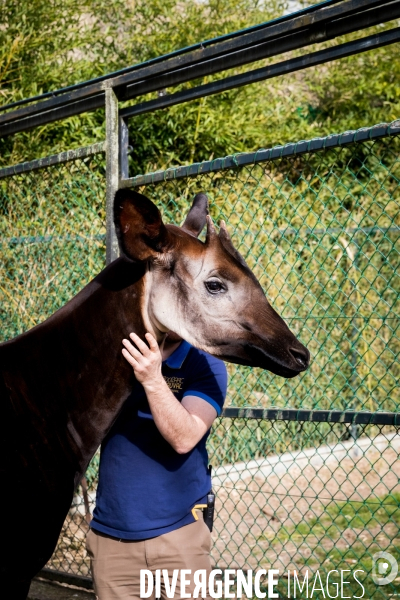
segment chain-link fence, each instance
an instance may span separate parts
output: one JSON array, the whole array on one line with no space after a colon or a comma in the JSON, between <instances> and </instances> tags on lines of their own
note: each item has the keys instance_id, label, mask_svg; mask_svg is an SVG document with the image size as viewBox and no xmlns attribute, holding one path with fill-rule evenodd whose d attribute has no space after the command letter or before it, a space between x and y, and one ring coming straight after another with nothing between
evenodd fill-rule
<instances>
[{"instance_id":1,"label":"chain-link fence","mask_svg":"<svg viewBox=\"0 0 400 600\"><path fill-rule=\"evenodd\" d=\"M397 412L400 338L399 321L399 242L400 123L287 146L146 175L129 181L158 204L166 221L181 224L194 193L203 190L208 194L214 220L225 219L235 244L258 277L271 303L313 355L310 369L298 378L287 381L264 371L231 365L227 406L296 409L294 417L264 414L257 417L250 411L220 418L208 442L218 500L214 537L213 559L218 568L277 568L283 576L280 583L282 594L288 584L287 572L296 570L301 578L340 569L365 571L357 576L367 591L364 597L387 598L398 591L398 580L379 588L371 578L374 552L386 550L399 560L400 489L398 453L400 442L395 420L379 421L380 411ZM7 339L43 319L76 293L104 265L104 156L97 153L0 179L0 237L4 256L1 292L2 339ZM49 566L58 571L88 576L88 566L84 548L88 509L95 499L97 456L88 471L88 493L78 493ZM353 578L343 594L360 596L361 589ZM332 411L351 411L355 418L331 420ZM370 420L358 421L359 411L370 411ZM323 409L325 416L315 423L314 415ZM315 588L313 598L327 597Z\"/></svg>"},{"instance_id":2,"label":"chain-link fence","mask_svg":"<svg viewBox=\"0 0 400 600\"><path fill-rule=\"evenodd\" d=\"M0 308L1 342L9 339L41 322L70 299L105 266L105 170L102 144L97 144L92 147L51 157L0 171L0 249L2 258L0 266Z\"/></svg>"},{"instance_id":3,"label":"chain-link fence","mask_svg":"<svg viewBox=\"0 0 400 600\"><path fill-rule=\"evenodd\" d=\"M303 582L308 573L310 583L308 593L297 597L323 597L322 593L310 595L317 569L325 587L328 571L338 570L331 582L340 582L340 570L364 570L360 577L368 598L385 598L388 588L381 595L371 578L372 556L380 550L388 551L399 558L396 543L400 522L398 477L394 471L400 447L399 431L384 427L362 426L357 444L347 438L347 427L342 424L313 423L225 418L217 425L211 442L214 463L219 465L213 479L218 498L215 540L213 559L220 568L248 569L275 568L282 576L279 587L283 597L287 597L288 573L296 571ZM360 596L360 588L348 572L350 583L343 596ZM321 445L315 446L316 438L325 439ZM234 453L226 439L234 441Z\"/></svg>"}]
</instances>

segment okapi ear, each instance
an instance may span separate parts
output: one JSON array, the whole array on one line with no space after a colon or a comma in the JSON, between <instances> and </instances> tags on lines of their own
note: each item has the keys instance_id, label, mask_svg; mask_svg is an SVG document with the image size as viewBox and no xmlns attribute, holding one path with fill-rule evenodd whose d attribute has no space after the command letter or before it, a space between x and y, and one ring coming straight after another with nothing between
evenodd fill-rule
<instances>
[{"instance_id":1,"label":"okapi ear","mask_svg":"<svg viewBox=\"0 0 400 600\"><path fill-rule=\"evenodd\" d=\"M207 215L206 219L207 227L206 242L205 240L206 245L212 244L217 238L217 233L211 217L210 215Z\"/></svg>"},{"instance_id":2,"label":"okapi ear","mask_svg":"<svg viewBox=\"0 0 400 600\"><path fill-rule=\"evenodd\" d=\"M164 251L168 244L168 232L162 221L160 212L154 203L150 201L147 197L137 192L130 189L121 189L116 192L114 200L114 222L121 251L125 256L132 260L139 261L143 261L156 256L159 253Z\"/></svg>"},{"instance_id":3,"label":"okapi ear","mask_svg":"<svg viewBox=\"0 0 400 600\"><path fill-rule=\"evenodd\" d=\"M236 249L233 245L228 231L225 222L220 220L220 225L219 238L223 246L240 264L248 269L248 267L245 261L241 255Z\"/></svg>"},{"instance_id":4,"label":"okapi ear","mask_svg":"<svg viewBox=\"0 0 400 600\"><path fill-rule=\"evenodd\" d=\"M205 193L197 193L193 201L192 206L181 228L196 237L200 234L206 222L206 217L208 214L208 199Z\"/></svg>"}]
</instances>

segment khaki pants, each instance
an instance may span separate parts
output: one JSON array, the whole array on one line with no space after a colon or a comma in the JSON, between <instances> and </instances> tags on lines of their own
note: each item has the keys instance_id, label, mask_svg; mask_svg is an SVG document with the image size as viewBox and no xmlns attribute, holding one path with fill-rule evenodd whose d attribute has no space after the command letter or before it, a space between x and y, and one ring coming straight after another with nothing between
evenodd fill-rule
<instances>
[{"instance_id":1,"label":"khaki pants","mask_svg":"<svg viewBox=\"0 0 400 600\"><path fill-rule=\"evenodd\" d=\"M193 572L200 569L206 570L208 576L211 570L210 556L211 542L211 535L208 528L201 517L198 521L152 539L136 541L121 540L90 530L87 536L87 551L90 558L91 568L95 591L98 600L135 600L140 598L140 569L146 569L154 573L157 569L167 569L171 581L173 569L191 569L191 575L186 577L190 580L190 585L186 585L186 592L192 595L195 584L193 580ZM180 574L179 572L174 598L180 598ZM161 599L167 600L164 582L161 576ZM150 600L155 599L154 590Z\"/></svg>"}]
</instances>

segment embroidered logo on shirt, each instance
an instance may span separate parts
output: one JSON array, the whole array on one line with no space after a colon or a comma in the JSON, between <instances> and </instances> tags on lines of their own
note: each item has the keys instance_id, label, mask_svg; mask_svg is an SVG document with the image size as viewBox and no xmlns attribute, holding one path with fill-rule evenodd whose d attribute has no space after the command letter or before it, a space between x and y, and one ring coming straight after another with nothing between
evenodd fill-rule
<instances>
[{"instance_id":1,"label":"embroidered logo on shirt","mask_svg":"<svg viewBox=\"0 0 400 600\"><path fill-rule=\"evenodd\" d=\"M183 389L183 382L184 378L180 377L167 377L165 376L164 378L169 388L173 393L177 393L181 390Z\"/></svg>"}]
</instances>

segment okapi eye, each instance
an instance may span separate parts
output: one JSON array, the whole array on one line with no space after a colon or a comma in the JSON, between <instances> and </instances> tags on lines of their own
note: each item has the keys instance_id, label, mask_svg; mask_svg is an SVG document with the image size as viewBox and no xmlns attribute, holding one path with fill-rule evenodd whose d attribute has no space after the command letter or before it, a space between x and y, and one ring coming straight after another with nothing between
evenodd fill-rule
<instances>
[{"instance_id":1,"label":"okapi eye","mask_svg":"<svg viewBox=\"0 0 400 600\"><path fill-rule=\"evenodd\" d=\"M225 289L223 285L219 280L214 279L205 282L205 285L208 291L213 294L217 294L225 291Z\"/></svg>"}]
</instances>

